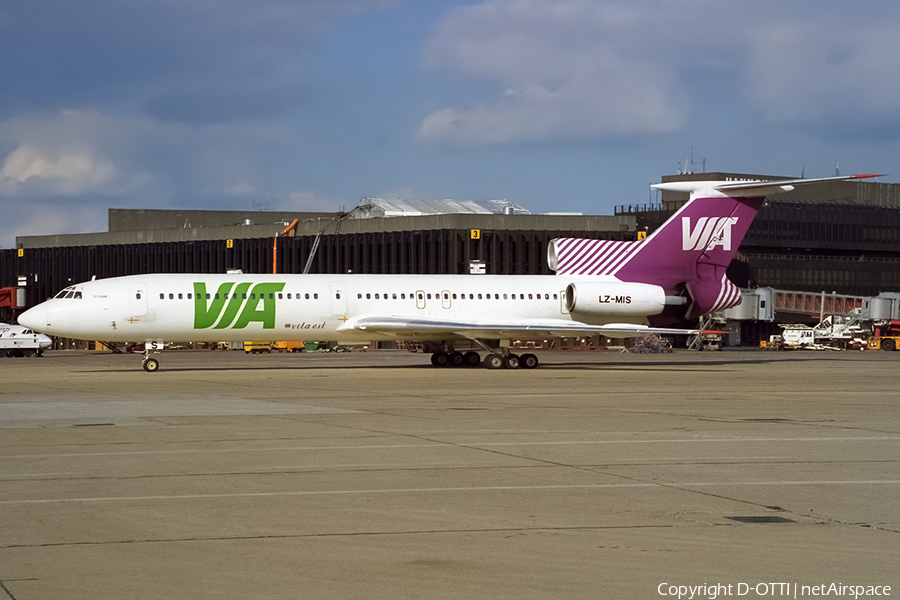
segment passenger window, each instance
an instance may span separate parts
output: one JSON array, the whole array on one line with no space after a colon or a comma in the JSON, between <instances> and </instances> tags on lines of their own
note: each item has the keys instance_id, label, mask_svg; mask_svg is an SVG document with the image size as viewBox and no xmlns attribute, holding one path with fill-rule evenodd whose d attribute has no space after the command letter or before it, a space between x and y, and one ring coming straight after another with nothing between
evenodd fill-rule
<instances>
[{"instance_id":1,"label":"passenger window","mask_svg":"<svg viewBox=\"0 0 900 600\"><path fill-rule=\"evenodd\" d=\"M192 299L192 293L188 293L187 295L187 299L190 300Z\"/></svg>"},{"instance_id":2,"label":"passenger window","mask_svg":"<svg viewBox=\"0 0 900 600\"><path fill-rule=\"evenodd\" d=\"M163 300L165 297L163 293L159 293L161 294L159 295L161 300Z\"/></svg>"},{"instance_id":3,"label":"passenger window","mask_svg":"<svg viewBox=\"0 0 900 600\"><path fill-rule=\"evenodd\" d=\"M269 299L271 300L274 299L274 293L270 293L269 295Z\"/></svg>"},{"instance_id":4,"label":"passenger window","mask_svg":"<svg viewBox=\"0 0 900 600\"><path fill-rule=\"evenodd\" d=\"M338 290L335 294L336 299L339 300L340 300L341 296L340 292Z\"/></svg>"},{"instance_id":5,"label":"passenger window","mask_svg":"<svg viewBox=\"0 0 900 600\"><path fill-rule=\"evenodd\" d=\"M429 292L427 295L427 299L429 299L429 301L432 297L432 296Z\"/></svg>"},{"instance_id":6,"label":"passenger window","mask_svg":"<svg viewBox=\"0 0 900 600\"><path fill-rule=\"evenodd\" d=\"M283 299L283 297L282 293L278 293L278 296L277 296L279 300Z\"/></svg>"},{"instance_id":7,"label":"passenger window","mask_svg":"<svg viewBox=\"0 0 900 600\"><path fill-rule=\"evenodd\" d=\"M477 296L479 300L482 299L482 294L479 293Z\"/></svg>"},{"instance_id":8,"label":"passenger window","mask_svg":"<svg viewBox=\"0 0 900 600\"><path fill-rule=\"evenodd\" d=\"M210 293L208 291L206 294L206 298L208 301L211 297Z\"/></svg>"},{"instance_id":9,"label":"passenger window","mask_svg":"<svg viewBox=\"0 0 900 600\"><path fill-rule=\"evenodd\" d=\"M405 293L401 293L401 299L405 300L406 298L406 297Z\"/></svg>"},{"instance_id":10,"label":"passenger window","mask_svg":"<svg viewBox=\"0 0 900 600\"><path fill-rule=\"evenodd\" d=\"M392 299L396 300L397 298L397 294L395 293L392 294Z\"/></svg>"},{"instance_id":11,"label":"passenger window","mask_svg":"<svg viewBox=\"0 0 900 600\"><path fill-rule=\"evenodd\" d=\"M367 300L371 299L371 293L366 293L366 298Z\"/></svg>"},{"instance_id":12,"label":"passenger window","mask_svg":"<svg viewBox=\"0 0 900 600\"><path fill-rule=\"evenodd\" d=\"M362 299L362 294L360 293L358 293L358 299Z\"/></svg>"},{"instance_id":13,"label":"passenger window","mask_svg":"<svg viewBox=\"0 0 900 600\"><path fill-rule=\"evenodd\" d=\"M178 299L181 300L183 299L183 294L181 293L178 294Z\"/></svg>"},{"instance_id":14,"label":"passenger window","mask_svg":"<svg viewBox=\"0 0 900 600\"><path fill-rule=\"evenodd\" d=\"M553 299L556 300L558 299L558 296L555 292L553 295Z\"/></svg>"},{"instance_id":15,"label":"passenger window","mask_svg":"<svg viewBox=\"0 0 900 600\"><path fill-rule=\"evenodd\" d=\"M141 295L140 292L137 292L136 295L136 299L139 300L141 299Z\"/></svg>"},{"instance_id":16,"label":"passenger window","mask_svg":"<svg viewBox=\"0 0 900 600\"><path fill-rule=\"evenodd\" d=\"M452 294L452 299L455 300L457 299L457 294L455 293Z\"/></svg>"},{"instance_id":17,"label":"passenger window","mask_svg":"<svg viewBox=\"0 0 900 600\"><path fill-rule=\"evenodd\" d=\"M174 298L174 293L169 293L169 295L168 295L170 300L173 300Z\"/></svg>"},{"instance_id":18,"label":"passenger window","mask_svg":"<svg viewBox=\"0 0 900 600\"><path fill-rule=\"evenodd\" d=\"M470 293L469 295L469 299L474 299L474 294Z\"/></svg>"},{"instance_id":19,"label":"passenger window","mask_svg":"<svg viewBox=\"0 0 900 600\"><path fill-rule=\"evenodd\" d=\"M532 294L528 294L528 298L529 300L533 299L533 295Z\"/></svg>"},{"instance_id":20,"label":"passenger window","mask_svg":"<svg viewBox=\"0 0 900 600\"><path fill-rule=\"evenodd\" d=\"M376 292L375 297L376 301L378 299L380 299L379 296L378 292L377 294Z\"/></svg>"},{"instance_id":21,"label":"passenger window","mask_svg":"<svg viewBox=\"0 0 900 600\"><path fill-rule=\"evenodd\" d=\"M290 300L292 299L292 295L291 293L287 293L287 299Z\"/></svg>"},{"instance_id":22,"label":"passenger window","mask_svg":"<svg viewBox=\"0 0 900 600\"><path fill-rule=\"evenodd\" d=\"M306 293L305 295L305 299L310 299L310 297L309 293Z\"/></svg>"},{"instance_id":23,"label":"passenger window","mask_svg":"<svg viewBox=\"0 0 900 600\"><path fill-rule=\"evenodd\" d=\"M316 293L313 294L313 299L318 299L318 294Z\"/></svg>"}]
</instances>

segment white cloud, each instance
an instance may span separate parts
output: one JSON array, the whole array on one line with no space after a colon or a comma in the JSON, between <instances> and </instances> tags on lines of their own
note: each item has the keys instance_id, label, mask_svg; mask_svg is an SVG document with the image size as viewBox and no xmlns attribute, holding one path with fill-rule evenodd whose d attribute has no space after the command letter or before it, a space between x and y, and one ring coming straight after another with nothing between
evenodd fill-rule
<instances>
[{"instance_id":1,"label":"white cloud","mask_svg":"<svg viewBox=\"0 0 900 600\"><path fill-rule=\"evenodd\" d=\"M900 24L900 17L888 15L874 24L868 16L863 24L844 20L832 16L826 20L818 18L754 27L748 33L744 92L751 105L768 119L777 122L814 122L832 118L897 120L900 109L900 41L896 34Z\"/></svg>"},{"instance_id":2,"label":"white cloud","mask_svg":"<svg viewBox=\"0 0 900 600\"><path fill-rule=\"evenodd\" d=\"M460 74L476 99L458 100L435 109L421 121L418 133L422 140L445 143L482 144L594 139L678 132L697 125L697 107L726 106L753 119L812 124L826 132L836 119L875 123L883 119L900 121L900 22L900 7L888 2L869 1L865 18L860 18L858 5L833 2L759 0L750 20L746 3L733 0L487 0L450 11L437 25L425 48L425 64L432 70Z\"/></svg>"},{"instance_id":3,"label":"white cloud","mask_svg":"<svg viewBox=\"0 0 900 600\"><path fill-rule=\"evenodd\" d=\"M91 193L118 195L133 186L136 173L126 174L112 157L116 155L114 145L110 144L110 121L92 111L64 110L52 114L28 115L0 123L0 147L13 148L5 157L0 168L0 196L70 196Z\"/></svg>"},{"instance_id":4,"label":"white cloud","mask_svg":"<svg viewBox=\"0 0 900 600\"><path fill-rule=\"evenodd\" d=\"M666 61L646 51L633 37L643 29L655 25L655 13L633 3L572 0L549 2L542 0L491 0L481 5L457 9L439 24L427 47L427 64L433 68L448 67L486 82L499 91L493 102L472 108L442 108L425 117L418 133L425 140L498 143L539 140L576 139L668 132L684 126L689 110L688 96Z\"/></svg>"},{"instance_id":5,"label":"white cloud","mask_svg":"<svg viewBox=\"0 0 900 600\"><path fill-rule=\"evenodd\" d=\"M7 149L5 159L0 153L0 197L39 198L93 194L118 197L127 203L154 204L193 201L207 194L237 196L256 193L269 165L294 142L282 129L267 125L249 124L189 126L162 122L151 117L108 115L92 110L64 110L52 113L31 114L0 123L0 148Z\"/></svg>"},{"instance_id":6,"label":"white cloud","mask_svg":"<svg viewBox=\"0 0 900 600\"><path fill-rule=\"evenodd\" d=\"M56 191L62 194L78 194L108 183L117 176L116 169L110 161L93 157L89 151L69 152L53 155L49 155L37 149L22 145L7 156L0 173L0 178L13 180L21 184L33 178L51 180Z\"/></svg>"}]
</instances>

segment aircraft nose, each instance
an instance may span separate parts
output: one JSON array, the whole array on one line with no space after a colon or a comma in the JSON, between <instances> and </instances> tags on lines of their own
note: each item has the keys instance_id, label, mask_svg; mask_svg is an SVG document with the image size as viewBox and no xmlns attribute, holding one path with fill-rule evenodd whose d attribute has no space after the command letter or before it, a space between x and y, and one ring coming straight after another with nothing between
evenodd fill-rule
<instances>
[{"instance_id":1,"label":"aircraft nose","mask_svg":"<svg viewBox=\"0 0 900 600\"><path fill-rule=\"evenodd\" d=\"M46 307L42 306L37 306L27 310L18 317L18 324L26 328L36 331L44 331L47 327L47 314Z\"/></svg>"}]
</instances>

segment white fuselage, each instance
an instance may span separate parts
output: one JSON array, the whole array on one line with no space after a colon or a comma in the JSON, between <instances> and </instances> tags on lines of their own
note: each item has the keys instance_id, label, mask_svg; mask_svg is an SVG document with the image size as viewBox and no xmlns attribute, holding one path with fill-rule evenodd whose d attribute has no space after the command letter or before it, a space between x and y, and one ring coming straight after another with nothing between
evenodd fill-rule
<instances>
[{"instance_id":1,"label":"white fuselage","mask_svg":"<svg viewBox=\"0 0 900 600\"><path fill-rule=\"evenodd\" d=\"M568 284L585 278L556 276L429 275L344 275L156 274L121 277L87 282L73 286L21 315L18 321L44 333L72 338L130 342L157 340L164 342L314 340L347 342L402 339L441 340L447 333L410 329L401 333L359 329L353 325L368 316L403 320L460 321L476 326L480 323L545 322L599 324L614 323L648 324L637 299L629 304L610 302L608 314L572 315L566 308L565 291ZM520 331L513 335L499 331L482 331L478 337L486 339L542 339L545 333ZM592 284L603 283L603 278L591 277ZM610 277L610 285L622 284Z\"/></svg>"}]
</instances>

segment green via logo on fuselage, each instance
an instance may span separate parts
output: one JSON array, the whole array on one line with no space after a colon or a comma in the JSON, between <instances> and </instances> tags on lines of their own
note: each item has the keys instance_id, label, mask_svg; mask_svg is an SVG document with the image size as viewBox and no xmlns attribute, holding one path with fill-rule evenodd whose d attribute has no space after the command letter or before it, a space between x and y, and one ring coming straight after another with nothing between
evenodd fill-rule
<instances>
[{"instance_id":1,"label":"green via logo on fuselage","mask_svg":"<svg viewBox=\"0 0 900 600\"><path fill-rule=\"evenodd\" d=\"M204 329L208 328L223 329L230 327L234 329L242 329L252 322L262 323L262 329L275 329L275 294L283 290L285 283L258 283L254 285L249 282L237 283L222 283L208 301L205 282L194 282L194 329Z\"/></svg>"}]
</instances>

